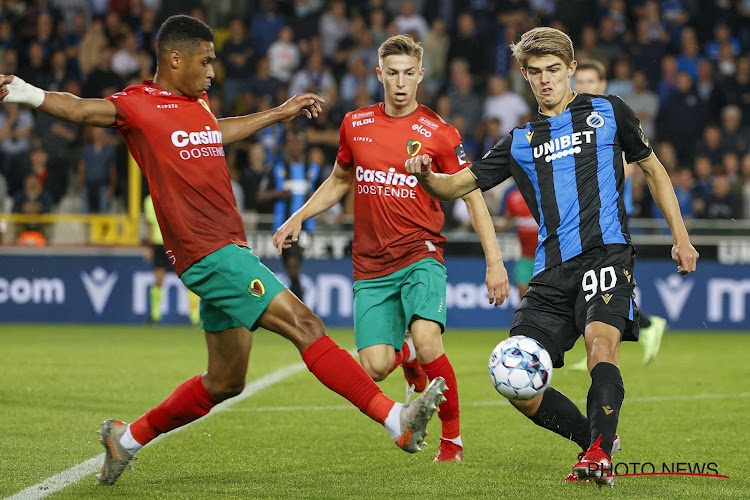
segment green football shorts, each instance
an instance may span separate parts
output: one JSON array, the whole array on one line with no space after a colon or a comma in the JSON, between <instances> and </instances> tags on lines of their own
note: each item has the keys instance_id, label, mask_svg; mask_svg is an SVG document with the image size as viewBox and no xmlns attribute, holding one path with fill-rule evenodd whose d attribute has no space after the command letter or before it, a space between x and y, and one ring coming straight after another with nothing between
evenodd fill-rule
<instances>
[{"instance_id":1,"label":"green football shorts","mask_svg":"<svg viewBox=\"0 0 750 500\"><path fill-rule=\"evenodd\" d=\"M444 332L446 321L446 290L447 276L445 267L438 261L432 258L425 258L389 275L376 278L355 281L353 305L354 312L355 342L358 350L374 345L384 344L393 345L397 352L401 349L404 339L405 331L414 319L422 318L438 323Z\"/></svg>"},{"instance_id":2,"label":"green football shorts","mask_svg":"<svg viewBox=\"0 0 750 500\"><path fill-rule=\"evenodd\" d=\"M522 257L516 261L514 268L514 283L517 285L528 285L533 275L535 261L532 259Z\"/></svg>"},{"instance_id":3,"label":"green football shorts","mask_svg":"<svg viewBox=\"0 0 750 500\"><path fill-rule=\"evenodd\" d=\"M180 277L184 284L200 298L200 310L201 326L205 331L214 332L244 326L252 331L257 328L256 322L275 296L286 288L249 248L230 244L204 257L189 267Z\"/></svg>"}]
</instances>

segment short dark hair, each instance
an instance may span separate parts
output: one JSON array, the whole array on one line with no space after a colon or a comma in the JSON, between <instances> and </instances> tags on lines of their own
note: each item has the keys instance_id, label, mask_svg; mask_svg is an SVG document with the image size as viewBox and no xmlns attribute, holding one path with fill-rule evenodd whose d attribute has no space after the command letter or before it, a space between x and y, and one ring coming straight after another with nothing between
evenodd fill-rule
<instances>
[{"instance_id":1,"label":"short dark hair","mask_svg":"<svg viewBox=\"0 0 750 500\"><path fill-rule=\"evenodd\" d=\"M604 66L600 61L593 59L587 59L577 64L577 70L591 70L595 71L600 81L606 79L606 70Z\"/></svg>"},{"instance_id":2,"label":"short dark hair","mask_svg":"<svg viewBox=\"0 0 750 500\"><path fill-rule=\"evenodd\" d=\"M173 15L166 20L161 26L157 35L156 44L157 58L160 60L165 57L172 49L197 49L201 42L214 42L214 34L211 28L207 24L200 20L187 15Z\"/></svg>"}]
</instances>

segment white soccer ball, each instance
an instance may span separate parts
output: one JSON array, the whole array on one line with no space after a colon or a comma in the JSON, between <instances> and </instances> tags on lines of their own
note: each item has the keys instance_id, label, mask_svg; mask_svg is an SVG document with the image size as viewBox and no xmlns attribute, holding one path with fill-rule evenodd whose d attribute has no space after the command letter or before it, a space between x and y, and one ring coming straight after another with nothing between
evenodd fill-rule
<instances>
[{"instance_id":1,"label":"white soccer ball","mask_svg":"<svg viewBox=\"0 0 750 500\"><path fill-rule=\"evenodd\" d=\"M497 391L502 395L511 400L525 400L530 399L546 389L549 385L552 377L553 367L550 355L539 342L531 338L523 336L512 336L497 345L490 356L488 365L490 379Z\"/></svg>"}]
</instances>

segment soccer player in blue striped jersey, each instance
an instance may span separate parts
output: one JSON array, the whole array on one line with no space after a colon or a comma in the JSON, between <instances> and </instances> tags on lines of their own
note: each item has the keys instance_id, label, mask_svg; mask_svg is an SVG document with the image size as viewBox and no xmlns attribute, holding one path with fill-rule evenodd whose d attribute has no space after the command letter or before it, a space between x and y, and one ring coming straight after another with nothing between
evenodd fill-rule
<instances>
[{"instance_id":1,"label":"soccer player in blue striped jersey","mask_svg":"<svg viewBox=\"0 0 750 500\"><path fill-rule=\"evenodd\" d=\"M424 189L436 199L453 200L478 188L487 190L512 176L540 227L534 273L528 290L515 314L510 334L533 337L547 349L556 368L563 365L564 355L583 333L591 379L585 417L571 400L552 387L529 400L510 402L533 422L579 444L582 450L569 478L612 485L611 456L616 440L616 430L625 389L618 365L620 340L638 340L638 310L633 301L635 252L628 233L623 195L624 185L623 151L626 161L641 166L655 202L664 215L673 235L672 257L677 263L680 275L695 271L698 254L691 244L670 179L648 143L633 111L618 97L574 94L570 80L576 69L572 40L563 32L545 26L528 31L511 47L539 105L538 119L517 128L468 168L452 175L433 173L429 155L418 155L406 161L406 171L415 175Z\"/></svg>"}]
</instances>

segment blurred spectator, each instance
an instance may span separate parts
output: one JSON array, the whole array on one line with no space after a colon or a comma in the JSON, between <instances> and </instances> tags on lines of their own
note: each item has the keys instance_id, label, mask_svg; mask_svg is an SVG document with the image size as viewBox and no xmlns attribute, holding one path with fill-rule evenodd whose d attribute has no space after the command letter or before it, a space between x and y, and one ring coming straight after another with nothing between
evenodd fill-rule
<instances>
[{"instance_id":1,"label":"blurred spectator","mask_svg":"<svg viewBox=\"0 0 750 500\"><path fill-rule=\"evenodd\" d=\"M293 4L294 12L294 17L289 20L289 24L293 31L299 39L308 39L317 35L318 24L321 10L324 4L323 0L294 0Z\"/></svg>"},{"instance_id":2,"label":"blurred spectator","mask_svg":"<svg viewBox=\"0 0 750 500\"><path fill-rule=\"evenodd\" d=\"M115 148L106 143L105 129L97 127L87 127L88 138L81 152L78 168L79 185L83 190L83 196L84 206L89 213L106 213L109 209L116 188L117 178L115 163Z\"/></svg>"},{"instance_id":3,"label":"blurred spectator","mask_svg":"<svg viewBox=\"0 0 750 500\"><path fill-rule=\"evenodd\" d=\"M7 17L0 20L0 49L4 52L13 49L17 49L17 44L16 37L11 21Z\"/></svg>"},{"instance_id":4,"label":"blurred spectator","mask_svg":"<svg viewBox=\"0 0 750 500\"><path fill-rule=\"evenodd\" d=\"M119 49L113 54L111 64L112 71L116 73L124 81L132 78L147 74L151 66L151 59L149 55L139 52L137 45L137 40L136 35L132 32L127 32L122 39L119 45Z\"/></svg>"},{"instance_id":5,"label":"blurred spectator","mask_svg":"<svg viewBox=\"0 0 750 500\"><path fill-rule=\"evenodd\" d=\"M714 178L711 193L707 200L706 207L703 217L709 219L735 219L740 217L740 202L736 195L732 192L730 183L725 175L719 175Z\"/></svg>"},{"instance_id":6,"label":"blurred spectator","mask_svg":"<svg viewBox=\"0 0 750 500\"><path fill-rule=\"evenodd\" d=\"M459 59L452 61L450 66L451 76L451 84L447 93L452 103L453 117L462 116L466 122L466 132L461 136L469 135L473 137L482 114L482 102L480 98L473 89L473 77L465 60Z\"/></svg>"},{"instance_id":7,"label":"blurred spectator","mask_svg":"<svg viewBox=\"0 0 750 500\"><path fill-rule=\"evenodd\" d=\"M270 63L270 73L273 77L286 84L290 81L293 73L299 65L300 61L300 56L298 47L294 42L294 33L290 27L286 26L279 31L278 39L271 44L268 51L267 58Z\"/></svg>"},{"instance_id":8,"label":"blurred spectator","mask_svg":"<svg viewBox=\"0 0 750 500\"><path fill-rule=\"evenodd\" d=\"M499 120L500 134L502 136L507 135L515 127L530 120L531 116L531 111L527 103L522 96L513 92L508 90L506 80L499 76L491 76L487 84L489 95L484 99L483 114L484 119L494 118Z\"/></svg>"},{"instance_id":9,"label":"blurred spectator","mask_svg":"<svg viewBox=\"0 0 750 500\"><path fill-rule=\"evenodd\" d=\"M644 71L636 71L633 76L633 92L628 98L627 103L633 110L640 121L643 131L647 138L651 139L655 139L655 121L659 106L659 101L657 95L653 92L649 91L647 87L647 79Z\"/></svg>"},{"instance_id":10,"label":"blurred spectator","mask_svg":"<svg viewBox=\"0 0 750 500\"><path fill-rule=\"evenodd\" d=\"M618 58L622 52L622 47L620 43L616 29L617 25L616 21L612 17L606 16L599 21L598 45L598 49L603 52L603 58L599 60L608 64Z\"/></svg>"},{"instance_id":11,"label":"blurred spectator","mask_svg":"<svg viewBox=\"0 0 750 500\"><path fill-rule=\"evenodd\" d=\"M721 150L724 152L731 152L739 155L743 155L750 152L750 128L746 127L742 127L742 112L738 106L732 105L728 105L722 109L721 116Z\"/></svg>"},{"instance_id":12,"label":"blurred spectator","mask_svg":"<svg viewBox=\"0 0 750 500\"><path fill-rule=\"evenodd\" d=\"M671 172L670 175L678 202L681 214L686 221L694 218L693 198L691 193L693 186L693 178L691 170L687 168L683 168ZM657 206L652 200L651 213L651 217L658 219L664 219L663 215Z\"/></svg>"},{"instance_id":13,"label":"blurred spectator","mask_svg":"<svg viewBox=\"0 0 750 500\"><path fill-rule=\"evenodd\" d=\"M467 71L476 76L485 74L487 65L486 56L486 41L481 37L476 28L476 23L473 16L468 12L463 12L458 16L457 23L457 31L451 42L448 57L449 63L456 59L462 59L468 63Z\"/></svg>"},{"instance_id":14,"label":"blurred spectator","mask_svg":"<svg viewBox=\"0 0 750 500\"><path fill-rule=\"evenodd\" d=\"M325 98L331 87L335 87L336 83L331 73L324 64L322 54L315 52L309 56L306 66L296 72L290 83L289 91L289 95L294 95L309 92L317 93ZM329 101L328 106L332 105Z\"/></svg>"},{"instance_id":15,"label":"blurred spectator","mask_svg":"<svg viewBox=\"0 0 750 500\"><path fill-rule=\"evenodd\" d=\"M721 84L725 98L727 104L733 104L738 106L742 112L743 122L743 126L750 126L750 58L744 56L737 59L737 68L736 73L733 77L725 79Z\"/></svg>"},{"instance_id":16,"label":"blurred spectator","mask_svg":"<svg viewBox=\"0 0 750 500\"><path fill-rule=\"evenodd\" d=\"M423 39L421 43L424 49L423 62L423 66L425 69L425 75L422 84L431 95L437 94L445 82L447 66L447 60L450 44L450 39L446 30L445 20L436 17L432 22L430 29Z\"/></svg>"},{"instance_id":17,"label":"blurred spectator","mask_svg":"<svg viewBox=\"0 0 750 500\"><path fill-rule=\"evenodd\" d=\"M630 63L626 58L620 58L614 63L613 78L608 80L606 91L607 94L617 95L627 102L629 102L629 99L633 92L633 86Z\"/></svg>"},{"instance_id":18,"label":"blurred spectator","mask_svg":"<svg viewBox=\"0 0 750 500\"><path fill-rule=\"evenodd\" d=\"M340 0L333 0L330 4L328 9L321 17L319 23L319 34L321 39L323 55L327 58L332 58L340 43L350 32L350 22L346 16L346 4Z\"/></svg>"},{"instance_id":19,"label":"blurred spectator","mask_svg":"<svg viewBox=\"0 0 750 500\"><path fill-rule=\"evenodd\" d=\"M717 63L719 74L723 77L732 77L736 71L736 56L731 45L727 41L720 46L719 57Z\"/></svg>"},{"instance_id":20,"label":"blurred spectator","mask_svg":"<svg viewBox=\"0 0 750 500\"><path fill-rule=\"evenodd\" d=\"M262 181L272 169L272 165L268 161L263 145L256 143L248 145L247 153L248 161L247 167L240 170L239 176L239 180L244 192L246 203L246 209L259 213L272 213L272 206L269 199L263 199L260 195L259 189Z\"/></svg>"},{"instance_id":21,"label":"blurred spectator","mask_svg":"<svg viewBox=\"0 0 750 500\"><path fill-rule=\"evenodd\" d=\"M156 11L151 9L144 10L140 20L134 31L137 39L137 45L139 50L143 50L150 54L154 50L156 37L158 33L159 26L157 24Z\"/></svg>"},{"instance_id":22,"label":"blurred spectator","mask_svg":"<svg viewBox=\"0 0 750 500\"><path fill-rule=\"evenodd\" d=\"M384 9L380 8L376 8L370 12L369 23L373 38L373 44L378 48L389 36L387 25L388 23L388 18Z\"/></svg>"},{"instance_id":23,"label":"blurred spectator","mask_svg":"<svg viewBox=\"0 0 750 500\"><path fill-rule=\"evenodd\" d=\"M692 193L694 201L694 210L696 218L704 218L706 211L707 203L712 191L713 177L712 173L713 169L710 159L705 156L696 156L693 169L694 173L694 180Z\"/></svg>"},{"instance_id":24,"label":"blurred spectator","mask_svg":"<svg viewBox=\"0 0 750 500\"><path fill-rule=\"evenodd\" d=\"M663 105L669 96L673 94L677 89L677 82L679 73L677 59L673 56L669 55L664 57L661 61L661 77L658 88L658 93L660 101Z\"/></svg>"},{"instance_id":25,"label":"blurred spectator","mask_svg":"<svg viewBox=\"0 0 750 500\"><path fill-rule=\"evenodd\" d=\"M271 74L271 63L269 57L263 56L258 59L255 73L249 83L249 91L255 99L259 99L265 96L270 96L272 104L283 102L286 96L284 92L285 88L284 83L279 80Z\"/></svg>"},{"instance_id":26,"label":"blurred spectator","mask_svg":"<svg viewBox=\"0 0 750 500\"><path fill-rule=\"evenodd\" d=\"M220 55L220 59L225 71L223 86L222 110L224 115L231 115L238 95L248 87L249 80L252 74L253 54L253 49L246 32L244 21L238 18L230 20L230 38L224 43Z\"/></svg>"},{"instance_id":27,"label":"blurred spectator","mask_svg":"<svg viewBox=\"0 0 750 500\"><path fill-rule=\"evenodd\" d=\"M283 123L277 123L260 130L253 135L253 139L263 147L268 161L273 164L280 160L282 155L282 145L284 138L285 131ZM274 105L271 95L264 95L259 99L257 111L259 112L271 109Z\"/></svg>"},{"instance_id":28,"label":"blurred spectator","mask_svg":"<svg viewBox=\"0 0 750 500\"><path fill-rule=\"evenodd\" d=\"M44 56L44 49L38 42L32 42L27 49L27 53L26 64L23 66L21 74L25 81L34 85L42 87L50 78L48 69Z\"/></svg>"},{"instance_id":29,"label":"blurred spectator","mask_svg":"<svg viewBox=\"0 0 750 500\"><path fill-rule=\"evenodd\" d=\"M695 149L696 155L708 157L712 165L716 165L720 163L723 155L727 151L722 148L721 141L721 133L720 128L716 125L708 125L703 130L701 139Z\"/></svg>"},{"instance_id":30,"label":"blurred spectator","mask_svg":"<svg viewBox=\"0 0 750 500\"><path fill-rule=\"evenodd\" d=\"M705 113L703 104L694 89L692 79L687 72L682 71L678 73L677 84L677 90L669 96L663 104L659 116L659 137L663 140L668 140L678 145L678 159L684 163L689 161L695 149L695 145L701 134L701 129L705 119ZM689 120L684 119L686 115L691 116Z\"/></svg>"},{"instance_id":31,"label":"blurred spectator","mask_svg":"<svg viewBox=\"0 0 750 500\"><path fill-rule=\"evenodd\" d=\"M655 90L659 89L660 76L662 65L662 59L665 53L665 48L664 37L660 36L652 37L649 28L648 20L642 19L636 23L636 35L635 42L629 46L629 54L634 66L645 73L648 81L648 89ZM658 5L653 1L649 1L646 5L655 5L658 17Z\"/></svg>"},{"instance_id":32,"label":"blurred spectator","mask_svg":"<svg viewBox=\"0 0 750 500\"><path fill-rule=\"evenodd\" d=\"M80 66L84 75L88 75L96 66L100 64L101 54L108 45L107 39L104 33L104 25L102 19L94 19L85 34L80 44ZM97 95L96 97L102 97Z\"/></svg>"},{"instance_id":33,"label":"blurred spectator","mask_svg":"<svg viewBox=\"0 0 750 500\"><path fill-rule=\"evenodd\" d=\"M477 157L481 157L484 153L488 151L506 135L501 132L501 123L499 119L495 118L484 119L481 129L482 135L479 139L477 149Z\"/></svg>"},{"instance_id":34,"label":"blurred spectator","mask_svg":"<svg viewBox=\"0 0 750 500\"><path fill-rule=\"evenodd\" d=\"M401 4L399 11L399 15L395 17L394 21L398 28L400 33L411 34L417 40L422 40L429 30L429 26L424 17L417 12L415 4L412 0L404 0Z\"/></svg>"},{"instance_id":35,"label":"blurred spectator","mask_svg":"<svg viewBox=\"0 0 750 500\"><path fill-rule=\"evenodd\" d=\"M364 90L373 102L381 86L375 73L365 65L363 59L358 57L351 60L347 72L342 78L341 83L340 97L342 106L347 110L356 109L354 105L357 94L360 90Z\"/></svg>"},{"instance_id":36,"label":"blurred spectator","mask_svg":"<svg viewBox=\"0 0 750 500\"><path fill-rule=\"evenodd\" d=\"M743 212L743 216L746 218L750 218L750 152L742 157L741 164L742 182Z\"/></svg>"},{"instance_id":37,"label":"blurred spectator","mask_svg":"<svg viewBox=\"0 0 750 500\"><path fill-rule=\"evenodd\" d=\"M705 106L708 118L711 123L716 123L719 118L719 113L725 98L715 78L713 64L709 59L702 59L698 66L698 79L696 82L696 89L701 100Z\"/></svg>"},{"instance_id":38,"label":"blurred spectator","mask_svg":"<svg viewBox=\"0 0 750 500\"><path fill-rule=\"evenodd\" d=\"M81 128L80 124L55 119L49 115L42 113L37 113L33 134L35 138L35 147L43 147L48 156L48 178L46 187L57 204L68 189L69 173L74 163L78 160L77 152L74 148L80 134ZM76 95L80 94L80 85L73 81L69 81L62 90Z\"/></svg>"},{"instance_id":39,"label":"blurred spectator","mask_svg":"<svg viewBox=\"0 0 750 500\"><path fill-rule=\"evenodd\" d=\"M13 205L13 212L28 215L34 215L48 213L52 210L52 199L48 192L43 189L42 182L36 174L30 173L25 178L23 184L23 189L16 194ZM35 223L24 223L19 225L20 232L35 231L44 232L45 224Z\"/></svg>"},{"instance_id":40,"label":"blurred spectator","mask_svg":"<svg viewBox=\"0 0 750 500\"><path fill-rule=\"evenodd\" d=\"M285 18L278 10L278 5L276 0L260 0L258 11L251 19L249 30L251 44L256 54L265 54L270 46L278 37L278 33L287 23Z\"/></svg>"},{"instance_id":41,"label":"blurred spectator","mask_svg":"<svg viewBox=\"0 0 750 500\"><path fill-rule=\"evenodd\" d=\"M720 170L722 174L726 176L728 181L732 187L732 190L739 191L740 173L740 165L739 156L733 152L728 152L723 155Z\"/></svg>"},{"instance_id":42,"label":"blurred spectator","mask_svg":"<svg viewBox=\"0 0 750 500\"><path fill-rule=\"evenodd\" d=\"M14 196L21 189L23 182L29 170L30 137L34 123L33 117L27 106L20 106L16 103L4 103L0 110L0 146L2 173L7 181L9 195Z\"/></svg>"},{"instance_id":43,"label":"blurred spectator","mask_svg":"<svg viewBox=\"0 0 750 500\"><path fill-rule=\"evenodd\" d=\"M722 21L714 27L714 39L706 45L706 55L713 60L718 60L722 45L726 43L731 47L732 52L735 56L739 55L741 51L741 47L739 39L733 36L731 32L731 29L727 23Z\"/></svg>"},{"instance_id":44,"label":"blurred spectator","mask_svg":"<svg viewBox=\"0 0 750 500\"><path fill-rule=\"evenodd\" d=\"M687 27L682 30L680 41L680 52L677 58L678 71L683 72L687 72L693 80L697 80L698 69L698 65L701 60L699 43L694 30L692 27Z\"/></svg>"},{"instance_id":45,"label":"blurred spectator","mask_svg":"<svg viewBox=\"0 0 750 500\"><path fill-rule=\"evenodd\" d=\"M95 98L102 98L121 90L123 86L123 82L117 73L111 69L112 49L108 47L103 47L97 57L97 64L88 75L82 89L83 94L82 97Z\"/></svg>"}]
</instances>

